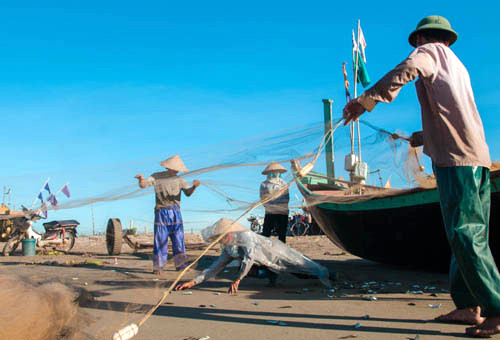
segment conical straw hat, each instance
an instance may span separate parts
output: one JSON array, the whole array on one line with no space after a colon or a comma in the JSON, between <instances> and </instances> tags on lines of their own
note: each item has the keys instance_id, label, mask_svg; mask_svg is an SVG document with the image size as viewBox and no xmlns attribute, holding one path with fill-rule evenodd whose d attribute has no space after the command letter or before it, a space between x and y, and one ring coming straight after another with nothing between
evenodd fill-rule
<instances>
[{"instance_id":1,"label":"conical straw hat","mask_svg":"<svg viewBox=\"0 0 500 340\"><path fill-rule=\"evenodd\" d=\"M229 230L232 232L248 231L248 229L230 219L226 218L220 218L216 223L201 230L201 234L204 241L208 242L212 241L220 235Z\"/></svg>"},{"instance_id":2,"label":"conical straw hat","mask_svg":"<svg viewBox=\"0 0 500 340\"><path fill-rule=\"evenodd\" d=\"M262 171L262 174L265 175L272 171L274 171L282 173L287 172L287 169L286 169L277 162L273 161Z\"/></svg>"},{"instance_id":3,"label":"conical straw hat","mask_svg":"<svg viewBox=\"0 0 500 340\"><path fill-rule=\"evenodd\" d=\"M160 161L160 165L168 169L181 172L188 172L188 170L185 166L181 159L178 155L175 155L171 157L161 162Z\"/></svg>"}]
</instances>

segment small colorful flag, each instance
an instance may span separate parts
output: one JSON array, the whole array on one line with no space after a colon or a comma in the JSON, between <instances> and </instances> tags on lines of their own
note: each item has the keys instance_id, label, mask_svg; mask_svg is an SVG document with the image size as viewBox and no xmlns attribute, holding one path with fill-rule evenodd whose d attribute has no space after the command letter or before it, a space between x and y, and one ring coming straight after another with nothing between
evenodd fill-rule
<instances>
[{"instance_id":1,"label":"small colorful flag","mask_svg":"<svg viewBox=\"0 0 500 340\"><path fill-rule=\"evenodd\" d=\"M362 82L360 83L364 86L362 87L367 87L371 82L366 66L361 56L356 57L358 61L357 74L357 83Z\"/></svg>"},{"instance_id":2,"label":"small colorful flag","mask_svg":"<svg viewBox=\"0 0 500 340\"><path fill-rule=\"evenodd\" d=\"M51 193L51 191L48 183L46 183L43 189L47 190L49 193L50 195Z\"/></svg>"},{"instance_id":3,"label":"small colorful flag","mask_svg":"<svg viewBox=\"0 0 500 340\"><path fill-rule=\"evenodd\" d=\"M345 67L346 63L344 61L343 65L343 69L344 79L345 88L346 102L350 102L351 101L351 97L348 87L349 89L349 82L347 78L347 72Z\"/></svg>"},{"instance_id":4,"label":"small colorful flag","mask_svg":"<svg viewBox=\"0 0 500 340\"><path fill-rule=\"evenodd\" d=\"M43 205L43 197L41 191L38 196L38 200L39 198L40 200Z\"/></svg>"},{"instance_id":5,"label":"small colorful flag","mask_svg":"<svg viewBox=\"0 0 500 340\"><path fill-rule=\"evenodd\" d=\"M65 186L60 190L67 196L65 197L70 198L70 193L68 188L67 185L63 185Z\"/></svg>"},{"instance_id":6,"label":"small colorful flag","mask_svg":"<svg viewBox=\"0 0 500 340\"><path fill-rule=\"evenodd\" d=\"M58 202L55 195L51 194L47 199L51 204L51 205L55 207L57 206Z\"/></svg>"},{"instance_id":7,"label":"small colorful flag","mask_svg":"<svg viewBox=\"0 0 500 340\"><path fill-rule=\"evenodd\" d=\"M361 56L365 64L367 62L366 60L365 49L367 45L366 42L361 26L359 26L359 34L358 39L359 47L361 54Z\"/></svg>"},{"instance_id":8,"label":"small colorful flag","mask_svg":"<svg viewBox=\"0 0 500 340\"><path fill-rule=\"evenodd\" d=\"M356 41L354 30L352 30L353 60L353 70L355 75L356 83L362 82L363 87L367 87L371 82L365 63L366 63L366 57L365 52L366 42L362 31L359 25L359 32L358 41Z\"/></svg>"}]
</instances>

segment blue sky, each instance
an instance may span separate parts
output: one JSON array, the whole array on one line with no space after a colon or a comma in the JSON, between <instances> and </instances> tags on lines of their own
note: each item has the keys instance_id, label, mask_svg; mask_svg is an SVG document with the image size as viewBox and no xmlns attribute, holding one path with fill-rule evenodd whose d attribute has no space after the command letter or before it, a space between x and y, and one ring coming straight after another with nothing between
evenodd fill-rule
<instances>
[{"instance_id":1,"label":"blue sky","mask_svg":"<svg viewBox=\"0 0 500 340\"><path fill-rule=\"evenodd\" d=\"M0 185L13 188L13 203L29 205L48 175L55 189L69 180L73 196L77 198L136 183L132 178L136 173L158 171L157 161L186 149L190 167L197 165L197 150L203 147L322 121L322 98L334 99L334 112L339 115L344 103L341 63L351 58L351 32L359 18L367 41L367 64L372 80L377 80L409 54L413 48L407 43L408 36L422 17L438 13L449 19L459 38L453 49L468 69L493 159L500 159L496 143L500 134L497 116L499 91L496 87L499 72L496 15L499 5L493 2L488 7L447 1L423 1L416 3L359 1L354 3L326 1L300 2L287 1L217 2L145 2L119 1L53 2L47 1L42 8L38 2L16 2L15 8L0 4L0 111L2 154L0 172ZM415 131L421 128L418 103L413 85L405 87L393 104L380 106L363 118L389 130ZM94 205L96 228L101 231L108 217L134 218L146 221L152 220L153 196L149 196L128 200ZM76 209L51 212L50 219L75 217L82 222L82 232L91 230L89 206ZM213 208L213 204L201 194L183 201L183 208ZM208 216L185 212L185 221L196 229L212 222ZM260 169L253 169L256 186L261 179ZM204 154L200 156L208 164L212 156Z\"/></svg>"}]
</instances>

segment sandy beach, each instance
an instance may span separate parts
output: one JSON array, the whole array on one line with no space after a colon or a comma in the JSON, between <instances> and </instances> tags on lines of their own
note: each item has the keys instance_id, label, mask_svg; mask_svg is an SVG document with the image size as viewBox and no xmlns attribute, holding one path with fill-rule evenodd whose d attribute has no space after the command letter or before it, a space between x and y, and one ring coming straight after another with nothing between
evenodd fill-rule
<instances>
[{"instance_id":1,"label":"sandy beach","mask_svg":"<svg viewBox=\"0 0 500 340\"><path fill-rule=\"evenodd\" d=\"M212 339L414 339L449 339L464 337L465 326L441 324L430 321L435 317L452 310L453 306L447 288L447 274L431 273L382 265L353 256L336 247L324 236L306 236L286 239L289 245L331 269L340 273L340 280L335 283L333 294L325 289L317 280L299 279L287 274L280 276L277 287L268 289L266 280L247 278L242 281L238 295L227 295L227 287L238 268L230 268L219 276L188 291L174 292L144 325L134 339L142 340L171 339L175 340L198 339L208 336ZM93 320L81 332L89 339L111 339L113 333L125 325L139 320L156 303L178 274L170 260L163 276L152 276L151 250L134 251L124 244L120 255L115 257L107 254L104 236L81 236L70 254L52 254L23 257L19 251L11 257L0 257L0 270L5 273L20 275L36 282L59 280L74 287L87 290L93 297L82 308ZM189 280L214 260L220 252L218 248L212 250L184 277ZM199 235L185 234L188 247L200 242ZM194 259L202 250L195 246L188 250L189 259ZM151 235L141 235L137 238L143 242L152 242Z\"/></svg>"}]
</instances>

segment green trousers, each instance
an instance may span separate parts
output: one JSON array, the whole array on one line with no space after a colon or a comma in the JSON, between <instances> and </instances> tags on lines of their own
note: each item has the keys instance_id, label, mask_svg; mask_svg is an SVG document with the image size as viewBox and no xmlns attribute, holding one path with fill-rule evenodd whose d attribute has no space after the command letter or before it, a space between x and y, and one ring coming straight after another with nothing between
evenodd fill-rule
<instances>
[{"instance_id":1,"label":"green trousers","mask_svg":"<svg viewBox=\"0 0 500 340\"><path fill-rule=\"evenodd\" d=\"M450 267L450 290L452 299L458 309L477 306L481 306L483 316L500 316L500 276L491 253L488 242L488 234L490 210L490 176L489 169L481 167L464 166L454 167L439 167L433 164L433 168L436 179L440 197L441 210L448 240L452 251L452 257Z\"/></svg>"}]
</instances>

